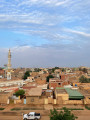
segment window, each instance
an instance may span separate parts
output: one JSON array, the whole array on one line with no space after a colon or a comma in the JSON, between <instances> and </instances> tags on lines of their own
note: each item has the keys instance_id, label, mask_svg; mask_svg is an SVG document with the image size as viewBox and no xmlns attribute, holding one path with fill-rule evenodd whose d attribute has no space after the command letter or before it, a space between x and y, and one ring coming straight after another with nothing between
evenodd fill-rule
<instances>
[{"instance_id":1,"label":"window","mask_svg":"<svg viewBox=\"0 0 90 120\"><path fill-rule=\"evenodd\" d=\"M61 83L58 83L58 85L61 85Z\"/></svg>"},{"instance_id":2,"label":"window","mask_svg":"<svg viewBox=\"0 0 90 120\"><path fill-rule=\"evenodd\" d=\"M34 102L34 99L32 97L31 102Z\"/></svg>"}]
</instances>

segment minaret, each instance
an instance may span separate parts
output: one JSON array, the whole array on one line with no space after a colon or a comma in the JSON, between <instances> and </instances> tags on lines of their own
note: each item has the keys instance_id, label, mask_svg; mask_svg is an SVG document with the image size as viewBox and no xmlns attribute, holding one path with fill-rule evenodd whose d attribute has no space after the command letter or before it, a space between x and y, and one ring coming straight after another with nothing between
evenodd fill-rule
<instances>
[{"instance_id":1,"label":"minaret","mask_svg":"<svg viewBox=\"0 0 90 120\"><path fill-rule=\"evenodd\" d=\"M11 68L11 52L9 48L8 57L8 65L7 66L9 71Z\"/></svg>"},{"instance_id":2,"label":"minaret","mask_svg":"<svg viewBox=\"0 0 90 120\"><path fill-rule=\"evenodd\" d=\"M11 52L9 48L8 56L8 60L7 69L8 69L7 72L7 80L11 80Z\"/></svg>"}]
</instances>

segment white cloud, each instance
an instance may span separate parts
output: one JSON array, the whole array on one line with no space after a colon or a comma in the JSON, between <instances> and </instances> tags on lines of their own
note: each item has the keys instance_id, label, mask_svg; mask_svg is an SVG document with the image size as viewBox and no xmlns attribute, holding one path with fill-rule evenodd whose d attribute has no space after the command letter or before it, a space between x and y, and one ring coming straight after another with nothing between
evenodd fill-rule
<instances>
[{"instance_id":1,"label":"white cloud","mask_svg":"<svg viewBox=\"0 0 90 120\"><path fill-rule=\"evenodd\" d=\"M34 48L28 45L20 44L22 46L18 46L12 49L13 54L14 52L16 59L18 55L19 59L15 60L20 63L22 59L22 64L26 64L28 63L29 65L30 59L32 64L39 64L42 63L42 57L43 59L43 63L48 64L48 66L52 60L52 64L56 65L56 62L60 63L62 58L66 56L67 60L65 63L70 60L69 57L71 58L79 57L80 54L75 56L71 53L74 52L81 52L85 50L85 49L87 45L89 49L90 41L89 43L90 33L90 5L90 0L39 0L6 0L0 0L0 28L9 29L12 31L15 31L19 33L26 34L34 36L38 36L40 37L40 41L42 44L34 46ZM25 63L24 62L25 55L29 60ZM43 39L49 42L47 43L43 43L42 41L43 41ZM53 53L55 57L56 58L53 57L49 58ZM37 57L40 62L37 63ZM29 56L27 53L29 50ZM8 51L6 48L6 52ZM2 51L0 51L0 52L4 52ZM48 60L50 59L51 61ZM63 64L63 59L62 62ZM34 63L33 62L34 59Z\"/></svg>"},{"instance_id":2,"label":"white cloud","mask_svg":"<svg viewBox=\"0 0 90 120\"><path fill-rule=\"evenodd\" d=\"M68 32L70 32L81 35L86 37L90 37L90 34L89 33L81 32L83 31L78 31L70 29L67 29Z\"/></svg>"},{"instance_id":3,"label":"white cloud","mask_svg":"<svg viewBox=\"0 0 90 120\"><path fill-rule=\"evenodd\" d=\"M7 22L8 21L13 22L26 23L30 23L41 24L43 19L42 14L39 12L34 11L34 12L27 14L21 14L13 15L15 14L11 15L5 14L0 14L0 22ZM41 16L41 17L40 18L40 16ZM13 27L13 26L12 25L12 27Z\"/></svg>"},{"instance_id":4,"label":"white cloud","mask_svg":"<svg viewBox=\"0 0 90 120\"><path fill-rule=\"evenodd\" d=\"M41 5L39 6L43 5L54 6L60 6L67 3L68 2L70 1L68 0L23 0L23 2L21 2L18 6L26 5L30 6L36 4L37 5Z\"/></svg>"},{"instance_id":5,"label":"white cloud","mask_svg":"<svg viewBox=\"0 0 90 120\"><path fill-rule=\"evenodd\" d=\"M52 46L49 48L42 47L44 48L38 47L28 47L28 46L26 47L25 46L21 47L11 48L12 60L12 66L15 67L53 67L57 66L64 67L62 66L67 67L65 66L73 67L83 65L90 66L89 62L90 58L87 53L86 51L85 53L85 47L82 49L80 51L80 48L77 55L77 51L75 52L76 51L72 52L69 48L69 50L65 48L67 47L65 45L64 48L62 46L57 46L60 48L58 49L56 49L56 48ZM6 50L6 48L3 48L6 52L0 50L0 56L4 55L3 56L2 58L1 56L0 64L1 62L0 66L4 66L2 65L7 64L8 60L7 57L8 53L8 49ZM86 57L88 57L88 62L87 59L84 59L84 55ZM90 46L88 50L89 52L90 48ZM81 58L82 60L82 61L80 60ZM62 48L61 50L60 47ZM73 46L72 47L73 49Z\"/></svg>"}]
</instances>

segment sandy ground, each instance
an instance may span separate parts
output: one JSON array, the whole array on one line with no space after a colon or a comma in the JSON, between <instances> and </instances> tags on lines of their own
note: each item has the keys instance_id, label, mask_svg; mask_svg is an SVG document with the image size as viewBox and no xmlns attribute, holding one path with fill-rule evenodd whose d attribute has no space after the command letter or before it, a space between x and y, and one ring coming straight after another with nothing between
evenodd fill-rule
<instances>
[{"instance_id":1,"label":"sandy ground","mask_svg":"<svg viewBox=\"0 0 90 120\"><path fill-rule=\"evenodd\" d=\"M20 111L12 111L9 109L16 107L18 107L18 105L16 106L17 105L14 105L10 106L6 106L6 109L2 111L0 111L0 120L23 120L22 113L26 113L31 112L33 111L28 110ZM73 111L74 115L75 115L79 118L75 120L90 120L90 110L85 110L87 109L83 110L77 110ZM49 117L49 110L32 110L34 111L32 112L36 112L41 114L41 119L39 120L50 120ZM79 108L81 108L80 105ZM19 106L22 107L24 106ZM30 106L25 106L28 107Z\"/></svg>"},{"instance_id":2,"label":"sandy ground","mask_svg":"<svg viewBox=\"0 0 90 120\"><path fill-rule=\"evenodd\" d=\"M23 120L23 118L20 111L16 112L7 112L3 113L5 112L0 112L0 120ZM90 120L90 111L88 110L83 110L81 111L73 111L73 112L77 117L78 115L78 119L75 120ZM41 110L37 111L40 112L42 116L40 120L50 120L48 114L48 110L47 112L45 111L39 111ZM28 113L26 110L25 113ZM44 112L45 112L45 113L44 114Z\"/></svg>"},{"instance_id":3,"label":"sandy ground","mask_svg":"<svg viewBox=\"0 0 90 120\"><path fill-rule=\"evenodd\" d=\"M0 116L0 120L23 120L21 116ZM90 120L90 116L78 116L78 119L76 120ZM48 116L42 116L41 120L50 120Z\"/></svg>"},{"instance_id":4,"label":"sandy ground","mask_svg":"<svg viewBox=\"0 0 90 120\"><path fill-rule=\"evenodd\" d=\"M21 116L0 116L0 120L23 120ZM48 116L41 116L43 117L39 120L50 120Z\"/></svg>"}]
</instances>

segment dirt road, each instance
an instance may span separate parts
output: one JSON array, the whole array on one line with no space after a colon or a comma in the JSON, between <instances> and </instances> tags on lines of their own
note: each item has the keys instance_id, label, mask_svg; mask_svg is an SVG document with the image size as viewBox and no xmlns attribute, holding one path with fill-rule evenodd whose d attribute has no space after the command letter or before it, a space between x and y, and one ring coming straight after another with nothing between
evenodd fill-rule
<instances>
[{"instance_id":1,"label":"dirt road","mask_svg":"<svg viewBox=\"0 0 90 120\"><path fill-rule=\"evenodd\" d=\"M0 112L0 120L23 120L22 113L23 111L10 112L8 111L6 112ZM76 120L90 120L90 111L88 110L77 111L79 110L75 111L72 112L77 116L78 116L78 119ZM34 112L38 112L41 113L41 120L50 120L48 114L49 116L49 112L45 110L46 111L40 110ZM28 111L25 111L25 113L28 113Z\"/></svg>"},{"instance_id":2,"label":"dirt road","mask_svg":"<svg viewBox=\"0 0 90 120\"><path fill-rule=\"evenodd\" d=\"M23 120L21 116L0 116L0 120ZM76 120L90 120L90 116L78 116L78 119ZM41 120L50 120L48 116L42 116Z\"/></svg>"}]
</instances>

